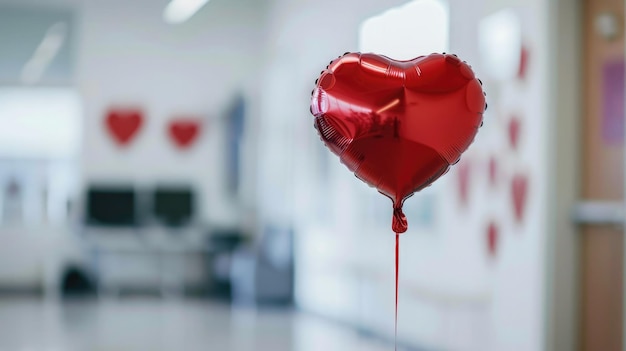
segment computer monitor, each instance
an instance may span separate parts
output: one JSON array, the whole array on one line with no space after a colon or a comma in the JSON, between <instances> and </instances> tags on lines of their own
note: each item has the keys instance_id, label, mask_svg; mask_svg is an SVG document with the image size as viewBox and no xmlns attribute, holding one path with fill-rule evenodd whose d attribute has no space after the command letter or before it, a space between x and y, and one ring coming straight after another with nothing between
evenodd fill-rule
<instances>
[{"instance_id":1,"label":"computer monitor","mask_svg":"<svg viewBox=\"0 0 626 351\"><path fill-rule=\"evenodd\" d=\"M153 215L164 225L172 227L178 227L188 225L192 220L194 213L195 201L192 189L185 187L161 187L155 188L153 199Z\"/></svg>"},{"instance_id":2,"label":"computer monitor","mask_svg":"<svg viewBox=\"0 0 626 351\"><path fill-rule=\"evenodd\" d=\"M135 226L137 221L136 206L136 197L135 190L131 187L91 187L87 190L86 207L86 220L88 224L106 226Z\"/></svg>"}]
</instances>

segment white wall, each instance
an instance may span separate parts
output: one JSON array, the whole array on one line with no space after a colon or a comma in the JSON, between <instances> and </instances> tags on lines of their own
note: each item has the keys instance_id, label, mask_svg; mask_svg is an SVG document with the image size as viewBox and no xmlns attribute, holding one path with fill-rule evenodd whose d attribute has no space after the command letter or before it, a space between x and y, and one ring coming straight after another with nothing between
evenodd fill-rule
<instances>
[{"instance_id":1,"label":"white wall","mask_svg":"<svg viewBox=\"0 0 626 351\"><path fill-rule=\"evenodd\" d=\"M498 83L485 79L490 108L485 121L486 133L479 137L476 146L468 156L479 169L473 176L473 198L469 221L459 221L456 232L468 228L484 238L486 221L493 218L499 226L500 233L498 253L486 268L486 281L491 298L489 302L487 317L489 327L486 331L485 339L492 350L539 350L544 348L545 328L545 309L546 243L550 233L548 229L548 182L553 175L549 174L548 159L551 121L548 112L549 96L548 85L550 77L547 70L549 55L548 47L547 2L535 1L492 5L489 1L485 3L485 15L501 9L512 8L521 19L523 43L529 49L529 63L525 80L514 79ZM518 223L513 216L511 181L517 174L528 178L528 188L524 219ZM518 116L521 126L518 150L511 149L508 140L508 122L513 115ZM499 184L492 190L487 185L487 166L490 156L495 156L499 165Z\"/></svg>"}]
</instances>

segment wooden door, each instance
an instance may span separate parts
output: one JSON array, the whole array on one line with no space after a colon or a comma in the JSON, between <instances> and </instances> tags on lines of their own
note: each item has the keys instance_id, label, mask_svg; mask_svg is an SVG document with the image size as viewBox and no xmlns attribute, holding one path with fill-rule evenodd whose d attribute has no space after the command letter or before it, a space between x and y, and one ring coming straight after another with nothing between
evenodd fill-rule
<instances>
[{"instance_id":1,"label":"wooden door","mask_svg":"<svg viewBox=\"0 0 626 351\"><path fill-rule=\"evenodd\" d=\"M623 26L624 0L583 0L583 61L584 75L583 82L584 106L581 136L583 140L582 161L582 186L581 193L583 201L623 201L624 196L623 147L623 107L624 45ZM581 227L580 270L581 274L580 339L580 349L586 351L613 351L622 350L623 252L623 227L605 224L588 224ZM619 27L617 36L612 39L602 34L599 26L600 16L608 14L617 20Z\"/></svg>"}]
</instances>

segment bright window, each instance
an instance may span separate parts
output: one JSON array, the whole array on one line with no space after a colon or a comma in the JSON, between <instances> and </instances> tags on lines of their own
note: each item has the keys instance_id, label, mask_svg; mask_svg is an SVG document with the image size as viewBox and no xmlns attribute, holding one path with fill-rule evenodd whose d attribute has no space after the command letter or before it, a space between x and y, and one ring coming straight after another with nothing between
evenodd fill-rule
<instances>
[{"instance_id":1,"label":"bright window","mask_svg":"<svg viewBox=\"0 0 626 351\"><path fill-rule=\"evenodd\" d=\"M449 44L449 16L447 4L439 0L414 0L404 5L390 9L379 15L370 18L363 22L360 29L359 42L360 52L373 52L387 56L394 59L407 60L435 52L447 52Z\"/></svg>"},{"instance_id":2,"label":"bright window","mask_svg":"<svg viewBox=\"0 0 626 351\"><path fill-rule=\"evenodd\" d=\"M27 158L47 159L52 158L71 158L77 155L80 145L81 125L79 96L72 90L63 88L1 88L0 93L0 158L20 159Z\"/></svg>"}]
</instances>

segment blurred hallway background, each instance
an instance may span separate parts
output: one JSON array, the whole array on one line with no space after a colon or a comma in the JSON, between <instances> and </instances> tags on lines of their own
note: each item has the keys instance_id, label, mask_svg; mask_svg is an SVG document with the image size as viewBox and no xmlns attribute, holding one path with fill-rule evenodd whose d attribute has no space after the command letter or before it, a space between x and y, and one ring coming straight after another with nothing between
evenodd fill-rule
<instances>
[{"instance_id":1,"label":"blurred hallway background","mask_svg":"<svg viewBox=\"0 0 626 351\"><path fill-rule=\"evenodd\" d=\"M532 351L537 350L624 350L624 127L624 1L616 0L209 0L0 0L0 351L167 350L377 351L394 349L394 241L389 200L356 179L320 142L309 111L310 92L321 69L345 51L377 52L401 60L435 52L452 52L470 64L484 84L489 107L475 142L446 176L405 202L409 231L401 237L400 302L397 345L404 350Z\"/></svg>"}]
</instances>

